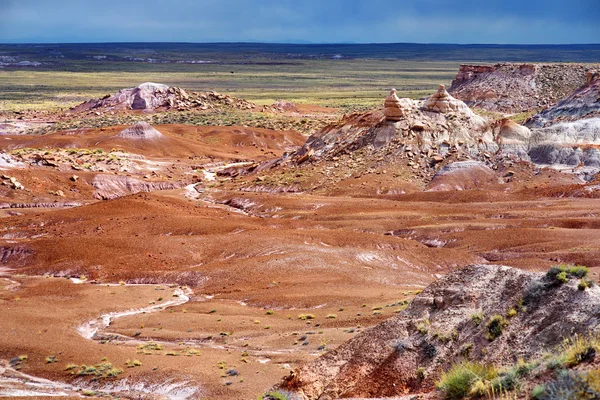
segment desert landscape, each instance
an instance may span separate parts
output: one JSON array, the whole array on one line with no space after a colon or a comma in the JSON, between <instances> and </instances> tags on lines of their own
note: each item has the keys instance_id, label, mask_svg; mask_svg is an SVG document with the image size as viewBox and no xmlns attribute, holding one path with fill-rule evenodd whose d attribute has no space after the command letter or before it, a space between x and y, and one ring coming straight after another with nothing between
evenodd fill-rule
<instances>
[{"instance_id":1,"label":"desert landscape","mask_svg":"<svg viewBox=\"0 0 600 400\"><path fill-rule=\"evenodd\" d=\"M6 44L0 45L0 397L48 398L333 400L338 399L595 399L600 397L600 289L597 282L600 272L600 45L547 46L497 45L174 43Z\"/></svg>"}]
</instances>

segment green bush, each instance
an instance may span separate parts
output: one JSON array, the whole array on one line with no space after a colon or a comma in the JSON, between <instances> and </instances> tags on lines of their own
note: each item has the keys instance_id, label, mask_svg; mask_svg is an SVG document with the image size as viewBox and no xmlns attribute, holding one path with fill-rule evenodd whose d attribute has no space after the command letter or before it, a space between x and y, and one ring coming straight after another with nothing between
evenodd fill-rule
<instances>
[{"instance_id":1,"label":"green bush","mask_svg":"<svg viewBox=\"0 0 600 400\"><path fill-rule=\"evenodd\" d=\"M491 341L492 341L499 337L502 333L504 329L509 323L502 315L496 314L491 317L486 326L487 330L486 338Z\"/></svg>"},{"instance_id":2,"label":"green bush","mask_svg":"<svg viewBox=\"0 0 600 400\"><path fill-rule=\"evenodd\" d=\"M471 319L472 321L475 325L479 325L483 320L484 319L482 311L471 315Z\"/></svg>"},{"instance_id":3,"label":"green bush","mask_svg":"<svg viewBox=\"0 0 600 400\"><path fill-rule=\"evenodd\" d=\"M531 398L537 400L542 400L546 392L546 388L545 385L538 385L534 387L531 394Z\"/></svg>"},{"instance_id":4,"label":"green bush","mask_svg":"<svg viewBox=\"0 0 600 400\"><path fill-rule=\"evenodd\" d=\"M546 274L546 276L556 283L560 284L568 282L570 277L583 278L587 276L589 271L587 267L581 266L567 265L563 264L563 265L554 266L550 268Z\"/></svg>"},{"instance_id":5,"label":"green bush","mask_svg":"<svg viewBox=\"0 0 600 400\"><path fill-rule=\"evenodd\" d=\"M295 400L299 399L299 397L290 392L281 390L279 390L275 391L269 392L258 397L258 400Z\"/></svg>"},{"instance_id":6,"label":"green bush","mask_svg":"<svg viewBox=\"0 0 600 400\"><path fill-rule=\"evenodd\" d=\"M562 346L562 351L559 357L565 365L572 367L584 362L593 361L598 351L600 351L600 335L595 334L588 337L576 335L571 339L565 342Z\"/></svg>"},{"instance_id":7,"label":"green bush","mask_svg":"<svg viewBox=\"0 0 600 400\"><path fill-rule=\"evenodd\" d=\"M446 372L442 374L436 387L443 392L446 399L451 400L455 400L462 399L470 395L475 387L481 387L481 386L497 377L498 373L495 367L473 362L463 362L452 367Z\"/></svg>"},{"instance_id":8,"label":"green bush","mask_svg":"<svg viewBox=\"0 0 600 400\"><path fill-rule=\"evenodd\" d=\"M559 272L556 277L556 280L561 283L565 283L568 282L569 279L566 271L561 271L563 272Z\"/></svg>"},{"instance_id":9,"label":"green bush","mask_svg":"<svg viewBox=\"0 0 600 400\"><path fill-rule=\"evenodd\" d=\"M600 370L594 370L587 372L573 371L562 371L556 380L546 385L544 394L540 398L549 400L560 399L577 400L596 399L600 398Z\"/></svg>"},{"instance_id":10,"label":"green bush","mask_svg":"<svg viewBox=\"0 0 600 400\"><path fill-rule=\"evenodd\" d=\"M583 291L587 289L592 286L593 286L594 282L591 280L583 278L582 277L580 281L578 284L578 289Z\"/></svg>"}]
</instances>

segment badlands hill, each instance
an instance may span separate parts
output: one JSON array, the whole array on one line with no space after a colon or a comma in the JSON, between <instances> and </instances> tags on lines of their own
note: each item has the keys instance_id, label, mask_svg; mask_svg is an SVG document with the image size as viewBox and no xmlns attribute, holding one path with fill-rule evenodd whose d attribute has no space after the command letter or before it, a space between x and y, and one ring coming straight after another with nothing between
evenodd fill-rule
<instances>
[{"instance_id":1,"label":"badlands hill","mask_svg":"<svg viewBox=\"0 0 600 400\"><path fill-rule=\"evenodd\" d=\"M533 116L525 123L533 132L530 141L530 149L529 154L532 161L539 164L554 165L563 165L571 167L584 167L593 173L597 173L600 169L600 74L590 70L587 75L587 82L582 86L554 105Z\"/></svg>"},{"instance_id":2,"label":"badlands hill","mask_svg":"<svg viewBox=\"0 0 600 400\"><path fill-rule=\"evenodd\" d=\"M172 87L162 84L147 82L133 88L123 89L112 95L107 95L99 99L92 99L70 109L73 113L92 111L96 112L105 111L112 111L133 110L145 112L171 109L180 111L189 110L203 110L219 108L250 109L254 109L256 105L248 101L210 91L203 93L189 92L177 87Z\"/></svg>"},{"instance_id":3,"label":"badlands hill","mask_svg":"<svg viewBox=\"0 0 600 400\"><path fill-rule=\"evenodd\" d=\"M580 87L561 100L556 104L546 109L535 115L526 122L526 125L530 127L544 127L563 122L571 122L586 118L600 117L600 72L594 71L588 71L586 75L586 82Z\"/></svg>"},{"instance_id":4,"label":"badlands hill","mask_svg":"<svg viewBox=\"0 0 600 400\"><path fill-rule=\"evenodd\" d=\"M433 283L414 299L405 311L360 334L340 347L293 371L280 384L278 388L292 393L289 398L325 400L356 397L366 398L395 396L432 391L442 372L461 362L476 361L482 364L512 366L520 365L523 370L500 376L496 383L500 387L511 390L535 368L542 375L543 366L535 360L563 343L566 335L585 335L598 330L597 322L600 303L600 289L596 286L586 290L579 289L577 276L585 273L574 269L572 279L558 280L557 269L546 274L533 273L502 266L474 265L449 274ZM482 378L480 390L485 394L485 385L495 385ZM446 398L461 398L452 393L446 392ZM577 397L551 397L547 398L573 399Z\"/></svg>"},{"instance_id":5,"label":"badlands hill","mask_svg":"<svg viewBox=\"0 0 600 400\"><path fill-rule=\"evenodd\" d=\"M455 160L461 158L482 158L489 157L498 150L490 122L472 112L461 100L453 99L441 84L438 91L423 101L397 98L394 89L385 100L384 109L347 115L338 122L310 136L301 148L276 162L284 164L289 162L299 165L310 159L315 162L319 160L336 161L347 158L353 159L349 163L361 162L363 158L372 162L378 167L397 164L405 165L417 175L424 178L431 177L435 172L435 167L447 160Z\"/></svg>"},{"instance_id":6,"label":"badlands hill","mask_svg":"<svg viewBox=\"0 0 600 400\"><path fill-rule=\"evenodd\" d=\"M586 72L598 66L582 64L516 64L504 63L492 65L461 65L458 73L453 81L449 91L454 97L464 101L470 106L503 113L514 113L525 112L542 108L550 105L566 96L586 82Z\"/></svg>"}]
</instances>

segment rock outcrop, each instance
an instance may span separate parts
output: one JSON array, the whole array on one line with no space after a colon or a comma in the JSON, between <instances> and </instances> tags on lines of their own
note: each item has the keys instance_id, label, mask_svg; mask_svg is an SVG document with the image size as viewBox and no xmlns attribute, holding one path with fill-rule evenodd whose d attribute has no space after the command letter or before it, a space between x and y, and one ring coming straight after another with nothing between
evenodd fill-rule
<instances>
[{"instance_id":1,"label":"rock outcrop","mask_svg":"<svg viewBox=\"0 0 600 400\"><path fill-rule=\"evenodd\" d=\"M498 184L498 178L495 172L483 162L479 161L459 161L444 166L435 174L432 180L427 187L427 191L453 191L470 190L492 184Z\"/></svg>"},{"instance_id":2,"label":"rock outcrop","mask_svg":"<svg viewBox=\"0 0 600 400\"><path fill-rule=\"evenodd\" d=\"M146 122L139 122L132 126L122 131L117 135L117 137L129 139L140 140L154 140L162 138L163 134L154 128Z\"/></svg>"},{"instance_id":3,"label":"rock outcrop","mask_svg":"<svg viewBox=\"0 0 600 400\"><path fill-rule=\"evenodd\" d=\"M424 111L428 111L442 113L457 112L471 117L475 115L464 102L456 99L447 92L444 85L439 85L438 91L424 101L422 108Z\"/></svg>"},{"instance_id":4,"label":"rock outcrop","mask_svg":"<svg viewBox=\"0 0 600 400\"><path fill-rule=\"evenodd\" d=\"M457 151L459 146L466 154L477 155L481 152L494 152L499 148L494 140L492 129L487 120L473 113L464 103L449 96L442 85L439 91L424 101L397 98L393 90L385 100L383 111L374 111L362 114L358 113L345 116L339 123L330 125L321 131L310 136L303 147L290 156L300 164L311 157L322 158L355 151L368 146L373 152L389 152L402 148L409 153L420 152L430 153L430 157L437 156L442 157L453 149Z\"/></svg>"},{"instance_id":5,"label":"rock outcrop","mask_svg":"<svg viewBox=\"0 0 600 400\"><path fill-rule=\"evenodd\" d=\"M113 95L107 95L100 99L90 100L71 109L72 112L84 112L92 110L98 112L102 110L108 111L113 110L134 110L148 112L171 109L181 111L196 109L203 110L219 108L252 109L257 106L250 102L214 92L207 92L203 93L189 92L177 87L170 87L166 85L148 82L133 88L123 89Z\"/></svg>"},{"instance_id":6,"label":"rock outcrop","mask_svg":"<svg viewBox=\"0 0 600 400\"><path fill-rule=\"evenodd\" d=\"M144 192L150 192L158 190L169 190L181 188L186 185L182 182L150 182L131 177L126 176L99 174L94 177L92 181L92 186L97 190L93 193L95 198L103 200L113 199L135 193Z\"/></svg>"},{"instance_id":7,"label":"rock outcrop","mask_svg":"<svg viewBox=\"0 0 600 400\"><path fill-rule=\"evenodd\" d=\"M392 89L390 93L386 98L384 102L384 114L386 118L386 121L397 121L401 120L404 115L403 107L400 100L396 94L396 89Z\"/></svg>"},{"instance_id":8,"label":"rock outcrop","mask_svg":"<svg viewBox=\"0 0 600 400\"><path fill-rule=\"evenodd\" d=\"M458 73L449 90L454 97L464 101L467 105L493 111L508 113L515 113L536 110L549 105L563 98L586 82L586 72L594 66L579 64L496 64L494 65L461 65Z\"/></svg>"},{"instance_id":9,"label":"rock outcrop","mask_svg":"<svg viewBox=\"0 0 600 400\"><path fill-rule=\"evenodd\" d=\"M600 72L588 71L585 84L554 105L535 115L526 122L526 125L530 127L546 127L557 123L574 121L586 118L600 117Z\"/></svg>"},{"instance_id":10,"label":"rock outcrop","mask_svg":"<svg viewBox=\"0 0 600 400\"><path fill-rule=\"evenodd\" d=\"M587 75L587 83L553 106L535 115L525 123L532 129L529 153L531 160L538 164L577 168L591 179L592 175L600 172L600 73L590 71Z\"/></svg>"},{"instance_id":11,"label":"rock outcrop","mask_svg":"<svg viewBox=\"0 0 600 400\"><path fill-rule=\"evenodd\" d=\"M0 153L0 170L5 170L15 168L21 168L25 165L14 158L8 154L1 152Z\"/></svg>"},{"instance_id":12,"label":"rock outcrop","mask_svg":"<svg viewBox=\"0 0 600 400\"><path fill-rule=\"evenodd\" d=\"M506 118L498 121L495 127L495 133L496 139L501 150L505 154L511 154L522 160L529 160L529 150L532 133L530 129L511 120Z\"/></svg>"},{"instance_id":13,"label":"rock outcrop","mask_svg":"<svg viewBox=\"0 0 600 400\"><path fill-rule=\"evenodd\" d=\"M531 140L529 154L532 161L538 164L554 165L559 164L573 167L582 166L596 168L600 172L600 118L592 118L571 122L564 122L555 124L545 128L537 129L533 129L533 134Z\"/></svg>"},{"instance_id":14,"label":"rock outcrop","mask_svg":"<svg viewBox=\"0 0 600 400\"><path fill-rule=\"evenodd\" d=\"M430 285L399 315L361 333L347 343L290 373L279 385L279 389L290 391L300 398L325 400L355 397L365 398L394 396L430 390L442 371L463 360L472 360L499 365L516 364L518 359L529 360L553 349L564 341L565 335L586 334L598 330L600 315L600 288L594 286L584 291L577 289L579 279L571 279L562 285L550 276L497 265L475 265L451 273ZM491 323L495 315L502 319L502 327L496 331Z\"/></svg>"}]
</instances>

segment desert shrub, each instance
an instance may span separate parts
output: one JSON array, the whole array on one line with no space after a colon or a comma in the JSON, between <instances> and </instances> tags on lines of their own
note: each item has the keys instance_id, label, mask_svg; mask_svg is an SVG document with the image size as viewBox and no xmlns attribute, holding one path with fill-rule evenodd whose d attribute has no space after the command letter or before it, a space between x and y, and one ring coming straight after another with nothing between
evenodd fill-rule
<instances>
[{"instance_id":1,"label":"desert shrub","mask_svg":"<svg viewBox=\"0 0 600 400\"><path fill-rule=\"evenodd\" d=\"M507 315L508 318L512 318L516 316L517 314L517 313L516 309L512 308L508 310Z\"/></svg>"},{"instance_id":2,"label":"desert shrub","mask_svg":"<svg viewBox=\"0 0 600 400\"><path fill-rule=\"evenodd\" d=\"M556 399L575 400L590 400L600 398L600 371L596 370L586 372L572 371L562 371L558 376L556 380L551 382L546 385L545 392L540 398L546 400Z\"/></svg>"},{"instance_id":3,"label":"desert shrub","mask_svg":"<svg viewBox=\"0 0 600 400\"><path fill-rule=\"evenodd\" d=\"M509 323L502 315L496 314L491 317L486 326L487 330L486 338L491 341L492 341L499 337L502 333L504 329Z\"/></svg>"},{"instance_id":4,"label":"desert shrub","mask_svg":"<svg viewBox=\"0 0 600 400\"><path fill-rule=\"evenodd\" d=\"M483 320L484 319L482 311L471 315L471 319L472 321L475 325L479 325Z\"/></svg>"},{"instance_id":5,"label":"desert shrub","mask_svg":"<svg viewBox=\"0 0 600 400\"><path fill-rule=\"evenodd\" d=\"M436 339L445 344L446 344L451 341L452 341L453 337L452 334L447 335L443 333L435 332L432 336Z\"/></svg>"},{"instance_id":6,"label":"desert shrub","mask_svg":"<svg viewBox=\"0 0 600 400\"><path fill-rule=\"evenodd\" d=\"M559 272L556 276L556 280L560 283L564 283L568 282L569 279L566 271L561 271L563 272Z\"/></svg>"},{"instance_id":7,"label":"desert shrub","mask_svg":"<svg viewBox=\"0 0 600 400\"><path fill-rule=\"evenodd\" d=\"M536 400L540 400L543 399L543 398L546 393L546 389L545 385L536 385L533 389L531 393L531 398Z\"/></svg>"},{"instance_id":8,"label":"desert shrub","mask_svg":"<svg viewBox=\"0 0 600 400\"><path fill-rule=\"evenodd\" d=\"M422 345L423 353L424 357L430 359L434 358L437 354L437 350L435 346L427 341L423 341Z\"/></svg>"},{"instance_id":9,"label":"desert shrub","mask_svg":"<svg viewBox=\"0 0 600 400\"><path fill-rule=\"evenodd\" d=\"M298 319L303 320L312 320L316 318L316 316L312 314L300 314L298 317Z\"/></svg>"},{"instance_id":10,"label":"desert shrub","mask_svg":"<svg viewBox=\"0 0 600 400\"><path fill-rule=\"evenodd\" d=\"M466 357L470 356L471 352L473 348L473 343L467 343L463 345L462 345L459 351L461 356Z\"/></svg>"},{"instance_id":11,"label":"desert shrub","mask_svg":"<svg viewBox=\"0 0 600 400\"><path fill-rule=\"evenodd\" d=\"M529 304L534 303L543 297L544 293L548 290L548 286L541 280L533 280L528 286L525 290L523 296L523 304Z\"/></svg>"},{"instance_id":12,"label":"desert shrub","mask_svg":"<svg viewBox=\"0 0 600 400\"><path fill-rule=\"evenodd\" d=\"M141 344L137 347L138 351L158 351L163 350L163 346L161 344L153 342L149 342L145 344Z\"/></svg>"},{"instance_id":13,"label":"desert shrub","mask_svg":"<svg viewBox=\"0 0 600 400\"><path fill-rule=\"evenodd\" d=\"M563 343L561 353L559 358L563 360L565 366L574 366L580 364L580 363L594 360L596 354L600 349L600 335L595 334L587 337L576 335L571 339Z\"/></svg>"},{"instance_id":14,"label":"desert shrub","mask_svg":"<svg viewBox=\"0 0 600 400\"><path fill-rule=\"evenodd\" d=\"M425 368L421 367L419 367L416 371L416 375L419 380L423 380L426 378L427 374Z\"/></svg>"},{"instance_id":15,"label":"desert shrub","mask_svg":"<svg viewBox=\"0 0 600 400\"><path fill-rule=\"evenodd\" d=\"M58 362L58 359L56 355L47 356L45 360L47 364L50 364Z\"/></svg>"},{"instance_id":16,"label":"desert shrub","mask_svg":"<svg viewBox=\"0 0 600 400\"><path fill-rule=\"evenodd\" d=\"M519 359L517 365L514 369L518 377L523 377L528 375L536 368L540 365L539 361L526 362L522 359Z\"/></svg>"},{"instance_id":17,"label":"desert shrub","mask_svg":"<svg viewBox=\"0 0 600 400\"><path fill-rule=\"evenodd\" d=\"M426 335L428 333L428 329L426 325L424 324L417 324L416 326L417 332L418 330L421 334Z\"/></svg>"},{"instance_id":18,"label":"desert shrub","mask_svg":"<svg viewBox=\"0 0 600 400\"><path fill-rule=\"evenodd\" d=\"M591 280L585 278L581 278L580 282L578 284L578 289L583 291L587 289L592 286L593 286L594 282Z\"/></svg>"},{"instance_id":19,"label":"desert shrub","mask_svg":"<svg viewBox=\"0 0 600 400\"><path fill-rule=\"evenodd\" d=\"M579 266L569 265L561 264L563 265L554 266L549 269L546 275L552 281L556 283L560 284L568 282L570 277L583 278L587 276L589 271L587 267L583 266Z\"/></svg>"},{"instance_id":20,"label":"desert shrub","mask_svg":"<svg viewBox=\"0 0 600 400\"><path fill-rule=\"evenodd\" d=\"M258 400L299 400L299 397L291 392L286 391L282 390L279 390L270 392L258 397Z\"/></svg>"},{"instance_id":21,"label":"desert shrub","mask_svg":"<svg viewBox=\"0 0 600 400\"><path fill-rule=\"evenodd\" d=\"M519 387L519 378L517 372L514 370L508 370L510 371L501 372L496 378L491 381L490 385L494 393L500 393L513 390Z\"/></svg>"},{"instance_id":22,"label":"desert shrub","mask_svg":"<svg viewBox=\"0 0 600 400\"><path fill-rule=\"evenodd\" d=\"M476 392L486 383L497 377L497 372L495 368L491 366L473 362L464 362L453 366L446 372L442 374L436 387L444 393L445 398L449 400L462 399L470 395L475 387Z\"/></svg>"}]
</instances>

